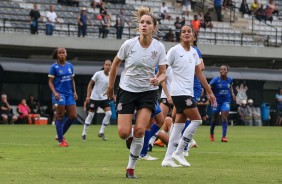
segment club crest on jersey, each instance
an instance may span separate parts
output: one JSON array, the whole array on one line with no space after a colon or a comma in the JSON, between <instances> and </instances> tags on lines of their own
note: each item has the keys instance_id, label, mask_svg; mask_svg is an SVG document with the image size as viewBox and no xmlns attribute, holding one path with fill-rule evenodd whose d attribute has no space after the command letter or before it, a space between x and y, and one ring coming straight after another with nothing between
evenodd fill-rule
<instances>
[{"instance_id":1,"label":"club crest on jersey","mask_svg":"<svg viewBox=\"0 0 282 184\"><path fill-rule=\"evenodd\" d=\"M157 57L157 53L159 52L154 51L150 52L152 53L151 58L154 59Z\"/></svg>"},{"instance_id":2,"label":"club crest on jersey","mask_svg":"<svg viewBox=\"0 0 282 184\"><path fill-rule=\"evenodd\" d=\"M59 73L62 74L64 72L61 70L59 70Z\"/></svg>"},{"instance_id":3,"label":"club crest on jersey","mask_svg":"<svg viewBox=\"0 0 282 184\"><path fill-rule=\"evenodd\" d=\"M191 106L193 102L191 102L193 101L189 98L185 100L187 106Z\"/></svg>"},{"instance_id":4,"label":"club crest on jersey","mask_svg":"<svg viewBox=\"0 0 282 184\"><path fill-rule=\"evenodd\" d=\"M122 103L119 103L117 107L117 110L120 111L122 110Z\"/></svg>"},{"instance_id":5,"label":"club crest on jersey","mask_svg":"<svg viewBox=\"0 0 282 184\"><path fill-rule=\"evenodd\" d=\"M71 73L72 73L71 69L69 68L68 67L68 72Z\"/></svg>"}]
</instances>

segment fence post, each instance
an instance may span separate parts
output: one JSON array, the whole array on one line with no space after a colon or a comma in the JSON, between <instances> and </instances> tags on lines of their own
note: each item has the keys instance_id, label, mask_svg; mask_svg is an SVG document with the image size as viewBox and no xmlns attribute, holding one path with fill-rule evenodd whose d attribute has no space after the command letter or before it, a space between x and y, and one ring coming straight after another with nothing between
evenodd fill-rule
<instances>
[{"instance_id":1,"label":"fence post","mask_svg":"<svg viewBox=\"0 0 282 184\"><path fill-rule=\"evenodd\" d=\"M3 28L3 32L5 32L5 30L6 24L5 26L6 22L6 19L4 17L3 21L3 25L4 23Z\"/></svg>"}]
</instances>

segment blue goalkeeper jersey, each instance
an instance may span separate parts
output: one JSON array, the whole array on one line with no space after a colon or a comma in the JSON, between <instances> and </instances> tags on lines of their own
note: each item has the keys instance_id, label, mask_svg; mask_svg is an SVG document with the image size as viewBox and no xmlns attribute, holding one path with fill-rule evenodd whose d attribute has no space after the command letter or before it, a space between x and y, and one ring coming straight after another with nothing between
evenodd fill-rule
<instances>
[{"instance_id":1,"label":"blue goalkeeper jersey","mask_svg":"<svg viewBox=\"0 0 282 184\"><path fill-rule=\"evenodd\" d=\"M202 91L202 87L200 82L196 76L195 74L194 79L194 88L193 86L194 92L194 98L197 100L195 101L199 101L201 96ZM195 48L198 54L200 59L202 59L202 55L199 49L195 46L193 46L194 50Z\"/></svg>"},{"instance_id":2,"label":"blue goalkeeper jersey","mask_svg":"<svg viewBox=\"0 0 282 184\"><path fill-rule=\"evenodd\" d=\"M218 103L229 102L231 102L231 94L230 87L232 84L233 79L229 77L228 76L226 80L224 80L219 77L214 77L209 83L214 94L216 98Z\"/></svg>"}]
</instances>

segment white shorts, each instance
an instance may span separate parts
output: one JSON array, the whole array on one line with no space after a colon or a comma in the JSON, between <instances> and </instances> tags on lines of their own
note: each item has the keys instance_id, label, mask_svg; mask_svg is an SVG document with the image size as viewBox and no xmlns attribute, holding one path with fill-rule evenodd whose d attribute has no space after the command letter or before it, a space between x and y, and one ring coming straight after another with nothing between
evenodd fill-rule
<instances>
[{"instance_id":1,"label":"white shorts","mask_svg":"<svg viewBox=\"0 0 282 184\"><path fill-rule=\"evenodd\" d=\"M186 11L190 12L191 10L191 5L185 6L184 4L182 7L182 11Z\"/></svg>"}]
</instances>

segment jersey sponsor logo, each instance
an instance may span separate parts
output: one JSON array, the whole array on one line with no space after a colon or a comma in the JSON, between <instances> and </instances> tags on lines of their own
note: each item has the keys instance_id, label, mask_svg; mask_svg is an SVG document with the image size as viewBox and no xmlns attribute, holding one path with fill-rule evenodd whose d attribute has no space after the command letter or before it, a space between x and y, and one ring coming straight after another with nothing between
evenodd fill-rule
<instances>
[{"instance_id":1,"label":"jersey sponsor logo","mask_svg":"<svg viewBox=\"0 0 282 184\"><path fill-rule=\"evenodd\" d=\"M191 106L193 103L191 99L189 98L185 100L187 106Z\"/></svg>"},{"instance_id":2,"label":"jersey sponsor logo","mask_svg":"<svg viewBox=\"0 0 282 184\"><path fill-rule=\"evenodd\" d=\"M55 68L59 68L60 67L56 65Z\"/></svg>"},{"instance_id":3,"label":"jersey sponsor logo","mask_svg":"<svg viewBox=\"0 0 282 184\"><path fill-rule=\"evenodd\" d=\"M157 57L157 53L159 52L153 51L152 50L151 55L152 53L151 58L154 59Z\"/></svg>"},{"instance_id":4,"label":"jersey sponsor logo","mask_svg":"<svg viewBox=\"0 0 282 184\"><path fill-rule=\"evenodd\" d=\"M119 103L117 107L117 110L120 111L122 110L122 103Z\"/></svg>"}]
</instances>

